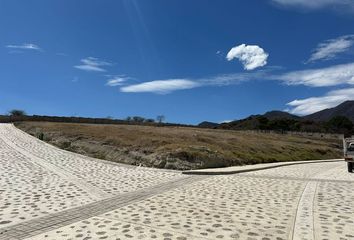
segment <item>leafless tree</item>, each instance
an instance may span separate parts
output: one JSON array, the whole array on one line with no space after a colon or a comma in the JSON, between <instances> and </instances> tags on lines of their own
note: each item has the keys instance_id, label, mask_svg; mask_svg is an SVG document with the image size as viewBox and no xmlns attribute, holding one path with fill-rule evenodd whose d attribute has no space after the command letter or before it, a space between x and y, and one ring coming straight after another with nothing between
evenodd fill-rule
<instances>
[{"instance_id":1,"label":"leafless tree","mask_svg":"<svg viewBox=\"0 0 354 240\"><path fill-rule=\"evenodd\" d=\"M156 118L157 122L160 123L164 122L165 120L165 116L163 115L158 115Z\"/></svg>"},{"instance_id":2,"label":"leafless tree","mask_svg":"<svg viewBox=\"0 0 354 240\"><path fill-rule=\"evenodd\" d=\"M24 116L26 115L25 111L17 109L12 109L14 110L9 111L9 115L12 116L21 117L19 116Z\"/></svg>"}]
</instances>

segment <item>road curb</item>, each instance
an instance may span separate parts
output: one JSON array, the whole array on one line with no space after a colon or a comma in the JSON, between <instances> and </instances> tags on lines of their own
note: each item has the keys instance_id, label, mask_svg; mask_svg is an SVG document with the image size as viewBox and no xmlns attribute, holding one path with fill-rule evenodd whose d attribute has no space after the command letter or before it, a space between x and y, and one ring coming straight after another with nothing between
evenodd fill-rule
<instances>
[{"instance_id":1,"label":"road curb","mask_svg":"<svg viewBox=\"0 0 354 240\"><path fill-rule=\"evenodd\" d=\"M215 169L193 170L182 171L182 174L191 175L225 175L241 173L256 171L275 168L294 165L306 164L319 163L336 162L345 161L342 159L334 159L330 160L313 160L297 162L277 163L269 163L269 166L262 166L258 167L255 165L251 165L243 166L244 168L245 167L249 166L251 168L239 169L234 170L230 169L229 171L225 168L220 168L220 170L219 171ZM253 169L251 166L254 166ZM242 168L242 166L241 165L240 168Z\"/></svg>"}]
</instances>

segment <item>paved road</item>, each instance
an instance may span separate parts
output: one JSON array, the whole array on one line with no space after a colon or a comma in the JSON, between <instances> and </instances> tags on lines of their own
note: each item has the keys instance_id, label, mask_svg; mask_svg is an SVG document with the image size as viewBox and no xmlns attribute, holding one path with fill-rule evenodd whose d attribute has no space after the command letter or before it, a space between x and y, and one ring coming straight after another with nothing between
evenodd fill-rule
<instances>
[{"instance_id":1,"label":"paved road","mask_svg":"<svg viewBox=\"0 0 354 240\"><path fill-rule=\"evenodd\" d=\"M354 239L354 174L347 173L345 163L341 162L304 164L224 176L203 176L183 175L179 172L149 169L109 163L60 150L42 142L22 132L11 125L0 124L0 239L30 239L34 240L53 239L180 239L278 239Z\"/></svg>"}]
</instances>

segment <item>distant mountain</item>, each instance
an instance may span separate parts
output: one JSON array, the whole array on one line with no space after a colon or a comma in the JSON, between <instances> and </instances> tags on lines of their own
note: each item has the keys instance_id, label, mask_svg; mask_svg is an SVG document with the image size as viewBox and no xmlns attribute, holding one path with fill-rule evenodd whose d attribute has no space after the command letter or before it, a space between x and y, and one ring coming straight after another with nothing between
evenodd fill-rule
<instances>
[{"instance_id":1,"label":"distant mountain","mask_svg":"<svg viewBox=\"0 0 354 240\"><path fill-rule=\"evenodd\" d=\"M301 119L301 117L291 114L287 112L279 111L273 110L275 111L271 111L267 112L262 116L268 118L270 120L287 119L292 119L297 120Z\"/></svg>"},{"instance_id":2,"label":"distant mountain","mask_svg":"<svg viewBox=\"0 0 354 240\"><path fill-rule=\"evenodd\" d=\"M333 108L331 108L325 109L320 111L303 117L303 118L307 120L320 121L322 122L327 121L336 116L344 116L351 120L353 123L354 121L354 101L346 101Z\"/></svg>"},{"instance_id":3,"label":"distant mountain","mask_svg":"<svg viewBox=\"0 0 354 240\"><path fill-rule=\"evenodd\" d=\"M199 127L210 128L234 129L254 129L258 128L260 124L259 120L266 118L271 121L274 120L280 120L284 119L295 120L299 120L302 118L301 117L285 112L281 111L277 111L275 110L273 111L269 111L262 115L252 115L244 119L236 120L219 124L211 122L205 121L198 124Z\"/></svg>"},{"instance_id":4,"label":"distant mountain","mask_svg":"<svg viewBox=\"0 0 354 240\"><path fill-rule=\"evenodd\" d=\"M205 121L204 121L199 124L198 125L199 127L208 128L215 128L219 126L219 124L217 123Z\"/></svg>"},{"instance_id":5,"label":"distant mountain","mask_svg":"<svg viewBox=\"0 0 354 240\"><path fill-rule=\"evenodd\" d=\"M322 132L343 132L350 131L347 129L343 129L343 126L331 126L334 124L339 124L338 119L334 122L329 122L333 117L344 116L354 123L354 101L346 101L335 107L327 109L302 117L291 114L287 112L279 111L270 111L263 114L256 115L252 115L246 118L225 123L220 124L208 122L202 122L197 126L208 128L226 129L243 130L270 130L293 131Z\"/></svg>"},{"instance_id":6,"label":"distant mountain","mask_svg":"<svg viewBox=\"0 0 354 240\"><path fill-rule=\"evenodd\" d=\"M218 126L218 128L225 129L243 130L247 130L258 129L260 124L259 119L262 119L262 115L252 115L244 119L223 123Z\"/></svg>"}]
</instances>

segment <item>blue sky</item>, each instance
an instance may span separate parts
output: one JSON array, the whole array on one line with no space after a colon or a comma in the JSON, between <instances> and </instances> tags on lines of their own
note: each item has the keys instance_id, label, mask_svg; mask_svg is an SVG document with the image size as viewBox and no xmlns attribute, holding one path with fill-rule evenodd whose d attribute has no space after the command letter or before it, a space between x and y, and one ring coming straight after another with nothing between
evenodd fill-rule
<instances>
[{"instance_id":1,"label":"blue sky","mask_svg":"<svg viewBox=\"0 0 354 240\"><path fill-rule=\"evenodd\" d=\"M354 1L320 0L225 0L221 1L189 0L59 0L55 1L39 0L0 0L0 114L15 108L23 109L29 114L124 118L136 115L152 118L162 114L169 122L190 123L194 124L205 120L217 122L241 118L275 109L288 111L292 113L302 115L337 105L342 101L354 99Z\"/></svg>"}]
</instances>

